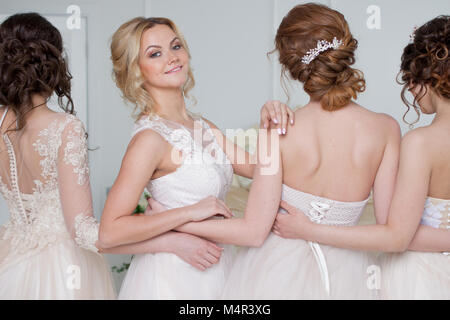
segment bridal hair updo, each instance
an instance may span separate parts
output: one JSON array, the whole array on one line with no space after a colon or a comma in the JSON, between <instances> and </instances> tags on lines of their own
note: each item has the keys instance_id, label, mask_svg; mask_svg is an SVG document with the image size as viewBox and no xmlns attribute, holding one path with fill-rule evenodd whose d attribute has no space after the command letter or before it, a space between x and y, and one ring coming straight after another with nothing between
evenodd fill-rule
<instances>
[{"instance_id":1,"label":"bridal hair updo","mask_svg":"<svg viewBox=\"0 0 450 320\"><path fill-rule=\"evenodd\" d=\"M407 108L407 110L402 119L407 123L405 117L412 106L418 115L417 120L413 124L419 120L420 114L417 102L427 93L427 86L437 94L442 97L450 100L450 58L449 54L450 46L450 15L441 15L429 21L416 30L411 36L413 40L405 47L401 59L401 64L398 82L403 85L401 97ZM405 96L406 91L412 87L419 86L419 93L412 103L407 100Z\"/></svg>"},{"instance_id":2,"label":"bridal hair updo","mask_svg":"<svg viewBox=\"0 0 450 320\"><path fill-rule=\"evenodd\" d=\"M48 20L36 13L23 13L10 16L0 25L0 105L9 106L15 113L18 126L13 130L21 130L25 125L25 117L26 112L37 106L32 106L32 95L38 94L48 98L54 93L58 96L58 105L66 112L73 114L74 110L71 95L71 82L72 77L69 72L67 62L63 56L63 41L60 33ZM66 104L62 99L66 98Z\"/></svg>"},{"instance_id":3,"label":"bridal hair updo","mask_svg":"<svg viewBox=\"0 0 450 320\"><path fill-rule=\"evenodd\" d=\"M309 94L312 99L320 101L323 109L329 111L337 110L347 105L352 98L356 99L358 93L365 91L365 81L362 72L351 67L355 62L354 53L357 47L357 40L353 38L346 20L342 14L323 5L310 3L295 6L283 19L277 31L275 42L275 49L279 54L279 61L282 66L283 76L288 71L292 79L297 80L303 83L305 92ZM337 49L329 49L320 53L308 64L302 62L302 58L312 49L316 48L318 41L325 40L331 43L335 37L342 42Z\"/></svg>"},{"instance_id":4,"label":"bridal hair updo","mask_svg":"<svg viewBox=\"0 0 450 320\"><path fill-rule=\"evenodd\" d=\"M117 86L121 90L123 99L132 103L135 107L133 112L135 117L138 118L143 115L150 115L153 111L154 101L144 87L145 80L141 72L139 65L140 42L143 34L146 30L158 25L166 25L173 31L180 40L190 59L191 56L186 41L174 23L169 19L161 17L151 18L137 17L121 25L112 37L111 47L111 58L113 65L113 77ZM182 89L184 96L189 97L188 92L193 88L195 83L191 68L189 65L188 78Z\"/></svg>"}]
</instances>

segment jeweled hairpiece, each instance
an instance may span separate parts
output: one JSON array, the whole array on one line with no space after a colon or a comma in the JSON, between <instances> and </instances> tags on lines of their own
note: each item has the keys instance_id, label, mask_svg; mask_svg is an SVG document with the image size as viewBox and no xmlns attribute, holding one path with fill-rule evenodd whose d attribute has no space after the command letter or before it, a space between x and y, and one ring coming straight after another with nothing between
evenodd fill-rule
<instances>
[{"instance_id":1,"label":"jeweled hairpiece","mask_svg":"<svg viewBox=\"0 0 450 320\"><path fill-rule=\"evenodd\" d=\"M414 43L415 40L415 36L417 29L416 25L413 29L413 30L409 37L410 39L409 43Z\"/></svg>"},{"instance_id":2,"label":"jeweled hairpiece","mask_svg":"<svg viewBox=\"0 0 450 320\"><path fill-rule=\"evenodd\" d=\"M326 40L318 40L316 48L309 50L302 58L302 63L307 64L311 63L321 52L331 49L337 49L341 44L342 46L342 40L338 40L335 36L332 41L333 42L329 42Z\"/></svg>"}]
</instances>

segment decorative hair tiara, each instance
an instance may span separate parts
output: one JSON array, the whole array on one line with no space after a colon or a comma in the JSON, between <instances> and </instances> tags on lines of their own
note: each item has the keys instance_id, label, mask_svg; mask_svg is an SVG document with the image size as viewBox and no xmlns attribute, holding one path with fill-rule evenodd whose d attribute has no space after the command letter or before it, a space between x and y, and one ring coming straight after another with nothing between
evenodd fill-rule
<instances>
[{"instance_id":1,"label":"decorative hair tiara","mask_svg":"<svg viewBox=\"0 0 450 320\"><path fill-rule=\"evenodd\" d=\"M409 44L414 43L415 39L415 35L417 30L417 28L418 27L414 26L413 30L409 37L410 38L409 43L411 43Z\"/></svg>"},{"instance_id":2,"label":"decorative hair tiara","mask_svg":"<svg viewBox=\"0 0 450 320\"><path fill-rule=\"evenodd\" d=\"M337 49L341 44L342 46L342 40L338 40L335 36L332 41L333 42L329 42L326 40L318 40L316 48L309 50L302 58L302 63L307 64L311 63L320 53L329 49Z\"/></svg>"}]
</instances>

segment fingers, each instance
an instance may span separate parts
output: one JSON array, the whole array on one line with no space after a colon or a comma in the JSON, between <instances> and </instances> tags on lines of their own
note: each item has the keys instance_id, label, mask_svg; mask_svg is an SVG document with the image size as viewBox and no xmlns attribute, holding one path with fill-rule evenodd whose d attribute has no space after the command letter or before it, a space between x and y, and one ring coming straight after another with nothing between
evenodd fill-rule
<instances>
[{"instance_id":1,"label":"fingers","mask_svg":"<svg viewBox=\"0 0 450 320\"><path fill-rule=\"evenodd\" d=\"M268 128L270 124L270 120L271 121L275 124L279 124L279 119L277 119L276 109L273 105L277 103L277 101L269 101L264 105L262 110L265 110L264 115L266 121L267 119L267 127L264 128ZM263 117L263 111L261 111L261 117Z\"/></svg>"},{"instance_id":2,"label":"fingers","mask_svg":"<svg viewBox=\"0 0 450 320\"><path fill-rule=\"evenodd\" d=\"M219 259L224 249L215 244L211 242L210 242L208 246L208 253L209 253L215 257Z\"/></svg>"},{"instance_id":3,"label":"fingers","mask_svg":"<svg viewBox=\"0 0 450 320\"><path fill-rule=\"evenodd\" d=\"M270 128L270 120L276 125L278 134L286 134L288 121L289 121L292 126L294 123L294 112L285 104L279 101L273 100L275 101L268 101L263 107L261 111L261 122L264 126L264 128Z\"/></svg>"},{"instance_id":4,"label":"fingers","mask_svg":"<svg viewBox=\"0 0 450 320\"><path fill-rule=\"evenodd\" d=\"M220 199L217 198L217 200L222 207L232 216L236 216L234 214L225 203L225 202Z\"/></svg>"},{"instance_id":5,"label":"fingers","mask_svg":"<svg viewBox=\"0 0 450 320\"><path fill-rule=\"evenodd\" d=\"M203 257L199 257L198 259L198 263L204 267L205 269L211 267L212 265L212 263L207 260Z\"/></svg>"},{"instance_id":6,"label":"fingers","mask_svg":"<svg viewBox=\"0 0 450 320\"><path fill-rule=\"evenodd\" d=\"M287 123L288 119L287 114L286 107L285 105L280 103L280 110L282 119L281 122L281 128L283 136L285 134L286 134Z\"/></svg>"},{"instance_id":7,"label":"fingers","mask_svg":"<svg viewBox=\"0 0 450 320\"><path fill-rule=\"evenodd\" d=\"M287 213L292 213L294 208L295 207L293 207L285 201L283 200L281 200L279 206L287 211L289 212Z\"/></svg>"},{"instance_id":8,"label":"fingers","mask_svg":"<svg viewBox=\"0 0 450 320\"><path fill-rule=\"evenodd\" d=\"M266 129L269 127L270 117L270 116L265 106L264 106L261 112L261 117L260 122L263 126L265 130Z\"/></svg>"},{"instance_id":9,"label":"fingers","mask_svg":"<svg viewBox=\"0 0 450 320\"><path fill-rule=\"evenodd\" d=\"M287 113L290 120L291 121L289 121L291 125L294 125L295 115L295 114L287 105L285 109Z\"/></svg>"},{"instance_id":10,"label":"fingers","mask_svg":"<svg viewBox=\"0 0 450 320\"><path fill-rule=\"evenodd\" d=\"M274 123L278 124L277 129L279 135L283 134L282 133L283 115L282 115L280 102L276 101L275 101L273 106L275 110L276 118L277 122Z\"/></svg>"},{"instance_id":11,"label":"fingers","mask_svg":"<svg viewBox=\"0 0 450 320\"><path fill-rule=\"evenodd\" d=\"M230 212L223 208L217 208L215 215L221 215L225 217L226 218L232 218L232 214Z\"/></svg>"},{"instance_id":12,"label":"fingers","mask_svg":"<svg viewBox=\"0 0 450 320\"><path fill-rule=\"evenodd\" d=\"M269 109L268 107L268 113L269 111L270 119L268 120L271 120L274 124L278 124L279 123L277 117L275 110L274 111L273 105L270 105Z\"/></svg>"},{"instance_id":13,"label":"fingers","mask_svg":"<svg viewBox=\"0 0 450 320\"><path fill-rule=\"evenodd\" d=\"M205 260L212 264L215 264L219 262L219 258L221 257L218 258L208 252L207 252L204 257Z\"/></svg>"},{"instance_id":14,"label":"fingers","mask_svg":"<svg viewBox=\"0 0 450 320\"><path fill-rule=\"evenodd\" d=\"M197 269L201 271L207 270L206 269L206 267L201 264L197 262L190 264Z\"/></svg>"},{"instance_id":15,"label":"fingers","mask_svg":"<svg viewBox=\"0 0 450 320\"><path fill-rule=\"evenodd\" d=\"M272 227L272 232L279 236L281 236L280 230L277 224L278 223L274 223L274 225Z\"/></svg>"}]
</instances>

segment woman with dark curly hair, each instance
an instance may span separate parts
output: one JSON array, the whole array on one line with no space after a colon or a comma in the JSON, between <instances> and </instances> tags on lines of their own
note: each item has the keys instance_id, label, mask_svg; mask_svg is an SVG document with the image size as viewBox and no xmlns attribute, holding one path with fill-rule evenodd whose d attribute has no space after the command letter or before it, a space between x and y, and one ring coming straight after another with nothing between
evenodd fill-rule
<instances>
[{"instance_id":1,"label":"woman with dark curly hair","mask_svg":"<svg viewBox=\"0 0 450 320\"><path fill-rule=\"evenodd\" d=\"M289 202L300 209L309 213L312 219L321 224L353 225L357 224L373 186L379 220L387 212L394 184L397 167L400 132L397 122L389 116L372 112L352 101L366 87L362 73L352 67L355 59L354 55L357 45L342 14L323 5L307 4L294 7L284 18L278 29L275 42L282 68L294 79L303 83L305 92L310 96L310 102L295 112L296 123L286 135L280 137L279 145L274 144L272 135L268 137L266 145L271 162L266 161L259 152L258 164L255 170L244 218L198 222L185 224L177 230L195 234L218 242L253 247L241 249L236 259L223 295L227 299L371 299L377 297L377 293L366 286L367 268L373 263L370 254L321 245L299 239L290 241L270 232L276 216L281 200Z\"/></svg>"},{"instance_id":2,"label":"woman with dark curly hair","mask_svg":"<svg viewBox=\"0 0 450 320\"><path fill-rule=\"evenodd\" d=\"M98 237L98 221L93 217L87 153L86 134L82 122L75 117L71 94L71 78L63 52L63 43L59 31L44 18L35 12L12 15L0 25L0 106L0 191L7 203L10 214L10 220L0 228L0 299L115 299L115 292L108 266L104 258L99 254L96 245ZM47 102L54 93L58 97L59 106L66 112L60 113L48 109Z\"/></svg>"},{"instance_id":3,"label":"woman with dark curly hair","mask_svg":"<svg viewBox=\"0 0 450 320\"><path fill-rule=\"evenodd\" d=\"M412 106L420 117L419 109L426 114L436 114L431 125L412 130L405 135L401 144L399 167L395 189L386 221L378 221L380 225L351 227L321 226L312 223L297 209L287 204L281 205L291 214L287 215L278 215L274 227L276 233L287 238L299 238L349 249L382 251L389 252L381 256L381 296L385 299L450 299L450 256L444 251L450 251L450 142L450 58L450 16L446 15L437 17L417 29L413 35L413 41L405 47L402 57L400 74L403 87L401 95L409 110ZM414 103L408 102L405 96L406 90L410 90L414 97ZM375 211L379 210L376 204Z\"/></svg>"}]
</instances>

